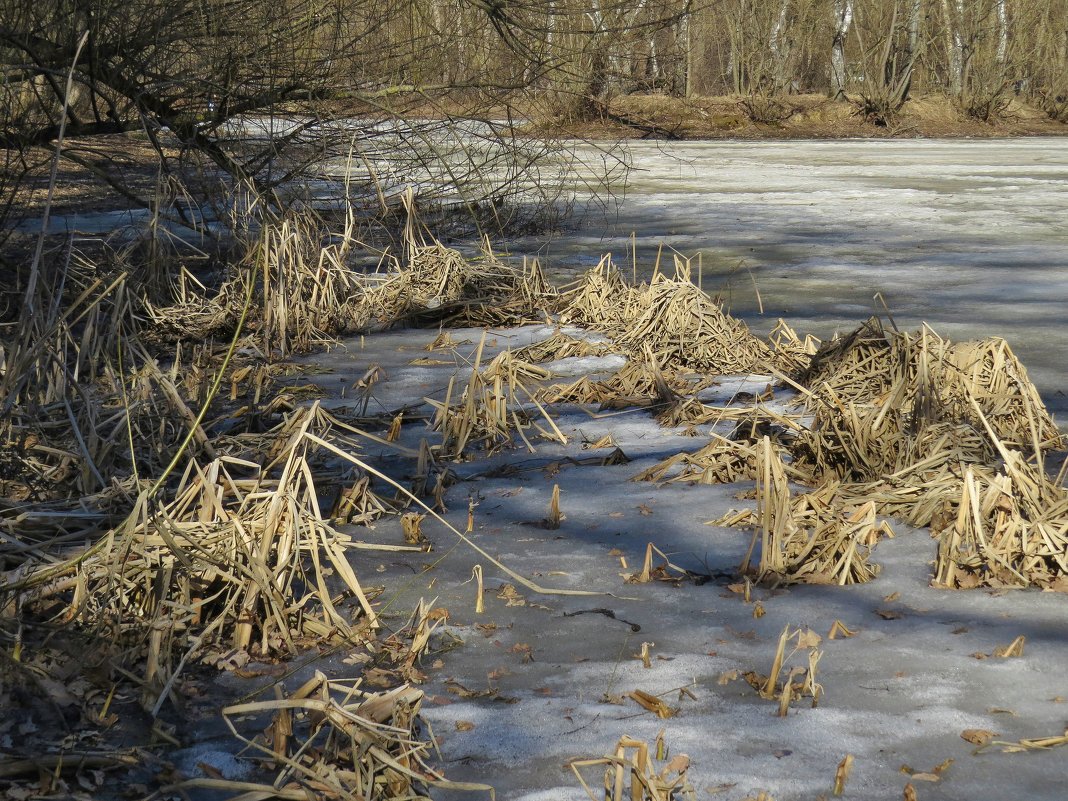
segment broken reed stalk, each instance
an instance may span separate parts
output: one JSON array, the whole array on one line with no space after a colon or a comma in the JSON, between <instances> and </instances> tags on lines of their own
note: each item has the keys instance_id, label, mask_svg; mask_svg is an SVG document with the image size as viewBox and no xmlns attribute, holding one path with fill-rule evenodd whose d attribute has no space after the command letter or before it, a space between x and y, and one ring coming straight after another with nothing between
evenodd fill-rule
<instances>
[{"instance_id":1,"label":"broken reed stalk","mask_svg":"<svg viewBox=\"0 0 1068 801\"><path fill-rule=\"evenodd\" d=\"M223 709L223 717L234 736L246 744L246 750L262 755L280 771L272 784L218 781L212 787L244 792L245 796L278 795L277 788L309 784L334 797L366 799L370 801L428 797L428 790L488 793L493 798L493 788L485 784L450 781L430 765L433 744L418 734L423 692L406 684L384 692L367 692L360 687L361 681L330 680L319 672L287 697L234 705ZM234 720L247 716L270 713L273 719L265 734L250 738L240 733ZM175 784L163 791L179 792L204 786L200 780Z\"/></svg>"},{"instance_id":2,"label":"broken reed stalk","mask_svg":"<svg viewBox=\"0 0 1068 801\"><path fill-rule=\"evenodd\" d=\"M770 672L766 676L753 671L745 672L744 677L763 699L776 701L778 706L777 716L786 717L791 703L803 697L811 697L813 709L818 705L824 689L816 680L818 665L823 653L816 648L822 639L813 632L800 629L792 630L788 624L781 634L777 645ZM787 669L787 661L800 652L806 654L806 666L796 665ZM789 654L785 649L792 640L795 644ZM785 669L787 674L780 680Z\"/></svg>"},{"instance_id":3,"label":"broken reed stalk","mask_svg":"<svg viewBox=\"0 0 1068 801\"><path fill-rule=\"evenodd\" d=\"M480 445L490 454L513 443L514 433L532 453L534 448L526 432L532 429L545 438L566 444L567 438L532 391L525 386L524 379L548 377L544 370L517 359L508 350L499 354L482 370L482 362L486 339L485 332L475 351L467 386L455 401L456 387L454 379L450 379L444 400L423 399L436 410L431 427L443 434L439 452L447 458L459 459L471 445ZM537 416L527 410L532 406Z\"/></svg>"},{"instance_id":4,"label":"broken reed stalk","mask_svg":"<svg viewBox=\"0 0 1068 801\"><path fill-rule=\"evenodd\" d=\"M680 754L668 760L658 770L647 742L624 735L619 741L614 752L601 758L572 760L568 763L576 778L592 801L683 801L696 801L696 794L687 777L690 761L686 755ZM603 792L596 795L580 771L589 768L603 768Z\"/></svg>"},{"instance_id":5,"label":"broken reed stalk","mask_svg":"<svg viewBox=\"0 0 1068 801\"><path fill-rule=\"evenodd\" d=\"M553 530L559 529L562 518L560 508L560 490L558 484L554 484L552 490L548 516L546 520L546 529Z\"/></svg>"},{"instance_id":6,"label":"broken reed stalk","mask_svg":"<svg viewBox=\"0 0 1068 801\"><path fill-rule=\"evenodd\" d=\"M472 576L476 583L476 593L475 614L484 614L484 592L482 568L480 564L476 564L472 570Z\"/></svg>"}]
</instances>

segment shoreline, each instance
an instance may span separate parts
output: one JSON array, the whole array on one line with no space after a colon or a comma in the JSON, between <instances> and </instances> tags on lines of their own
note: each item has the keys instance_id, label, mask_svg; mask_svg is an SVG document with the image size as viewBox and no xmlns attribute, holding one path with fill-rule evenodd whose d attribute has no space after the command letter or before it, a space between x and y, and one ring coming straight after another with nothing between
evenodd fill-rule
<instances>
[{"instance_id":1,"label":"shoreline","mask_svg":"<svg viewBox=\"0 0 1068 801\"><path fill-rule=\"evenodd\" d=\"M598 119L585 121L551 120L532 124L531 134L577 138L594 141L649 139L665 141L796 141L858 139L998 139L1068 136L1068 124L1051 119L1044 111L1014 97L1000 116L987 122L968 117L942 96L925 96L910 100L887 121L876 121L860 113L859 97L839 102L822 95L797 95L762 100L772 106L764 113L752 107L753 99L733 96L677 98L653 93L615 96L604 104Z\"/></svg>"}]
</instances>

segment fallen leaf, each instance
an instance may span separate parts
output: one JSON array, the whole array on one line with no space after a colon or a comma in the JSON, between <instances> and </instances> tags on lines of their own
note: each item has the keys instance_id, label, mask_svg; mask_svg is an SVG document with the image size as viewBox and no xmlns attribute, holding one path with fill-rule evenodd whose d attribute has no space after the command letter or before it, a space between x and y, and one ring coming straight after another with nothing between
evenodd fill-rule
<instances>
[{"instance_id":1,"label":"fallen leaf","mask_svg":"<svg viewBox=\"0 0 1068 801\"><path fill-rule=\"evenodd\" d=\"M678 754L670 759L664 766L662 770L662 774L667 773L675 773L680 774L686 771L690 765L690 758L685 754Z\"/></svg>"},{"instance_id":2,"label":"fallen leaf","mask_svg":"<svg viewBox=\"0 0 1068 801\"><path fill-rule=\"evenodd\" d=\"M997 733L986 729L965 729L960 733L961 738L970 743L977 745L984 745L990 742L993 738L997 736Z\"/></svg>"},{"instance_id":3,"label":"fallen leaf","mask_svg":"<svg viewBox=\"0 0 1068 801\"><path fill-rule=\"evenodd\" d=\"M915 789L911 783L907 783L904 788L903 793L903 801L917 801L917 795Z\"/></svg>"},{"instance_id":4,"label":"fallen leaf","mask_svg":"<svg viewBox=\"0 0 1068 801\"><path fill-rule=\"evenodd\" d=\"M941 775L947 770L951 767L955 760L952 758L948 758L941 763L933 768L931 772L937 775Z\"/></svg>"},{"instance_id":5,"label":"fallen leaf","mask_svg":"<svg viewBox=\"0 0 1068 801\"><path fill-rule=\"evenodd\" d=\"M900 592L894 592L884 597L884 602L890 603L899 600L900 596Z\"/></svg>"},{"instance_id":6,"label":"fallen leaf","mask_svg":"<svg viewBox=\"0 0 1068 801\"><path fill-rule=\"evenodd\" d=\"M642 516L650 516L653 514L653 510L645 504L640 504L636 507Z\"/></svg>"},{"instance_id":7,"label":"fallen leaf","mask_svg":"<svg viewBox=\"0 0 1068 801\"><path fill-rule=\"evenodd\" d=\"M503 584L497 593L496 597L506 601L506 606L526 606L526 600L519 594L514 585L510 584Z\"/></svg>"},{"instance_id":8,"label":"fallen leaf","mask_svg":"<svg viewBox=\"0 0 1068 801\"><path fill-rule=\"evenodd\" d=\"M879 609L874 612L885 620L901 619L905 614L897 610L887 609Z\"/></svg>"},{"instance_id":9,"label":"fallen leaf","mask_svg":"<svg viewBox=\"0 0 1068 801\"><path fill-rule=\"evenodd\" d=\"M911 775L911 780L916 780L935 783L940 781L941 777L933 773L915 773Z\"/></svg>"},{"instance_id":10,"label":"fallen leaf","mask_svg":"<svg viewBox=\"0 0 1068 801\"><path fill-rule=\"evenodd\" d=\"M473 730L475 728L475 724L473 722L465 720L458 720L455 724L455 730L461 732Z\"/></svg>"},{"instance_id":11,"label":"fallen leaf","mask_svg":"<svg viewBox=\"0 0 1068 801\"><path fill-rule=\"evenodd\" d=\"M802 649L809 649L818 647L822 641L822 637L811 629L806 629L798 635L798 639L797 648Z\"/></svg>"},{"instance_id":12,"label":"fallen leaf","mask_svg":"<svg viewBox=\"0 0 1068 801\"><path fill-rule=\"evenodd\" d=\"M209 763L203 762L198 762L197 767L207 778L218 780L225 779L225 777L219 769Z\"/></svg>"}]
</instances>

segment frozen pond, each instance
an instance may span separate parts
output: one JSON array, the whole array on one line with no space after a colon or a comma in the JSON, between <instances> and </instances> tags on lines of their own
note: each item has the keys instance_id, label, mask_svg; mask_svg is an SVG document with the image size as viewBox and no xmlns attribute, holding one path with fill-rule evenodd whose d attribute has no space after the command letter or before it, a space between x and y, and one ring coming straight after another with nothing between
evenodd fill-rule
<instances>
[{"instance_id":1,"label":"frozen pond","mask_svg":"<svg viewBox=\"0 0 1068 801\"><path fill-rule=\"evenodd\" d=\"M633 232L640 276L651 274L659 244L664 243L663 266L671 270L670 248L690 257L700 253L704 289L723 294L733 313L764 333L782 316L797 329L825 337L883 309L873 295L881 293L899 325L912 328L925 320L941 334L957 339L998 335L1007 339L1024 361L1051 408L1068 413L1063 355L1068 349L1068 328L1063 323L1068 293L1068 139L1036 138L1009 140L953 140L631 143L631 185L608 212L594 212L551 243L531 238L510 243L514 252L541 252L555 272L584 269L610 250L626 273L630 271Z\"/></svg>"},{"instance_id":2,"label":"frozen pond","mask_svg":"<svg viewBox=\"0 0 1068 801\"><path fill-rule=\"evenodd\" d=\"M552 414L568 445L535 439L536 453L518 446L493 456L449 463L459 481L445 493L446 518L461 532L472 507L470 541L484 550L476 554L437 521L424 521L431 553L352 553L360 581L382 585L382 618L390 629L402 628L420 597L449 612L427 659L424 712L441 751L440 766L452 780L487 782L507 801L589 801L568 767L570 761L609 754L624 735L652 743L662 730L671 756L688 755L697 799L804 801L832 797L836 765L849 753L856 760L843 797L860 801L900 799L911 782L920 801L994 799L1062 800L1067 773L1064 748L1031 753L976 752L968 730L996 731L999 742L1063 734L1066 724L1066 594L995 590L952 591L929 586L936 545L927 532L894 522L896 537L879 543L872 558L883 570L873 582L843 587L811 585L754 588L748 601L736 575L751 534L707 522L754 502L737 496L753 483L711 486L657 485L630 479L664 457L705 444L708 428L688 437L683 428L663 428L644 410L598 414L591 408L554 405ZM335 393L377 364L384 372L371 400L375 409L395 409L421 395L442 398L454 372L464 375L482 331L454 328L455 351L436 350L429 365L424 357L437 331L407 329L350 339L329 353L309 355L300 361L327 367L299 377L335 394L324 405L352 404ZM821 704L797 703L785 718L774 715L777 704L760 699L740 674L768 671L784 627L804 628L820 638ZM636 572L651 541L677 564L709 577L707 582L626 583L624 574ZM490 331L485 355L552 336L552 325ZM313 655L285 684L292 690L318 669L338 678L356 675L346 651L324 660ZM387 545L404 542L398 519L386 517L356 537ZM589 456L608 452L583 446L608 436L632 461L628 464L590 465ZM725 378L712 402L723 402L740 389L760 389L770 377ZM394 476L407 474L381 442L369 443L362 457L375 460ZM659 696L670 708L665 719L646 711L626 694L638 690ZM402 427L399 444L415 453L428 430L419 423ZM518 584L515 575L554 589L597 593L592 597L536 592ZM563 518L558 529L542 524L557 484ZM1005 660L991 654L1021 636L1027 639L1023 655ZM477 563L485 573L484 612L476 609L477 586L470 580ZM173 755L176 762L194 770L203 750ZM606 367L583 358L567 376ZM248 692L247 680L226 676L232 694ZM440 791L435 801L486 797ZM837 620L855 635L830 639ZM491 558L516 572L507 576ZM585 775L600 785L596 768Z\"/></svg>"}]
</instances>

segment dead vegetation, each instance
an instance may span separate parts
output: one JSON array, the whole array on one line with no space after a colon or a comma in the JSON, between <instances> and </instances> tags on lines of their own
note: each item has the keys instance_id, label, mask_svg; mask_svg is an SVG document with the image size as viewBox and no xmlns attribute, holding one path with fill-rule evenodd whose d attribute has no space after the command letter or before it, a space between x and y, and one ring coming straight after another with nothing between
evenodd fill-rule
<instances>
[{"instance_id":1,"label":"dead vegetation","mask_svg":"<svg viewBox=\"0 0 1068 801\"><path fill-rule=\"evenodd\" d=\"M439 616L419 609L403 634L385 637L367 586L353 527L406 512L405 541L372 547L419 552L428 546L411 503L426 498L442 509L452 460L566 438L554 420L553 403L648 409L662 423L694 434L703 424L716 428L705 447L671 456L635 479L698 484L753 482L757 506L716 522L753 529L753 540L740 571L765 584L864 582L878 573L869 557L881 537L893 536L887 517L930 528L938 539L934 581L951 588L1022 586L1068 590L1068 489L1045 471L1045 456L1063 446L1059 431L1009 346L999 339L953 344L926 328L906 334L870 320L849 335L822 344L781 324L764 342L692 283L689 264L677 259L673 279L658 273L649 284L630 285L607 257L568 289L550 287L536 262L513 267L486 248L477 263L420 234L413 217L403 255L385 254L373 273L350 267L357 244L350 226L327 238L311 217L262 221L215 290L182 268L169 301L139 287L134 266L118 258L100 275L79 258L36 265L22 293L19 336L0 351L3 409L0 466L0 636L16 673L28 666L54 684L53 667L39 667L55 624L109 642L93 669L151 716L157 737L175 739L163 718L180 708L189 666L200 663L233 669L290 657L308 647L347 646L373 653L383 693L322 680L283 698L232 707L227 715L272 714L267 736L241 738L278 772L275 792L296 799L308 782L323 782L337 797L422 797L426 786L447 781L428 766L427 741L418 735L418 659ZM540 343L488 357L485 336L442 396L424 399L430 431L417 453L395 444L402 427L419 417L401 408L371 419L364 409L328 412L302 388L281 382L288 356L345 335L400 324L512 324L528 320L580 326L598 336L553 335ZM655 769L644 743L625 741L614 755L587 763L608 769L610 798L629 790L651 799L686 797L685 764ZM771 674L750 681L784 711L802 695L818 701L817 652L800 632L786 632ZM608 377L553 385L544 361L622 353L628 362ZM722 407L699 399L722 374L764 374L765 390ZM404 485L362 462L366 442L400 451L415 464ZM809 664L782 674L785 645L795 637ZM775 412L765 405L784 389L797 394L793 409ZM651 544L640 580L679 577L653 565ZM188 779L172 788L258 789ZM106 719L110 708L92 693L88 721ZM622 453L572 464L626 463ZM372 365L359 383L366 392L379 377ZM557 495L545 526L561 525ZM457 347L444 329L432 347Z\"/></svg>"}]
</instances>

